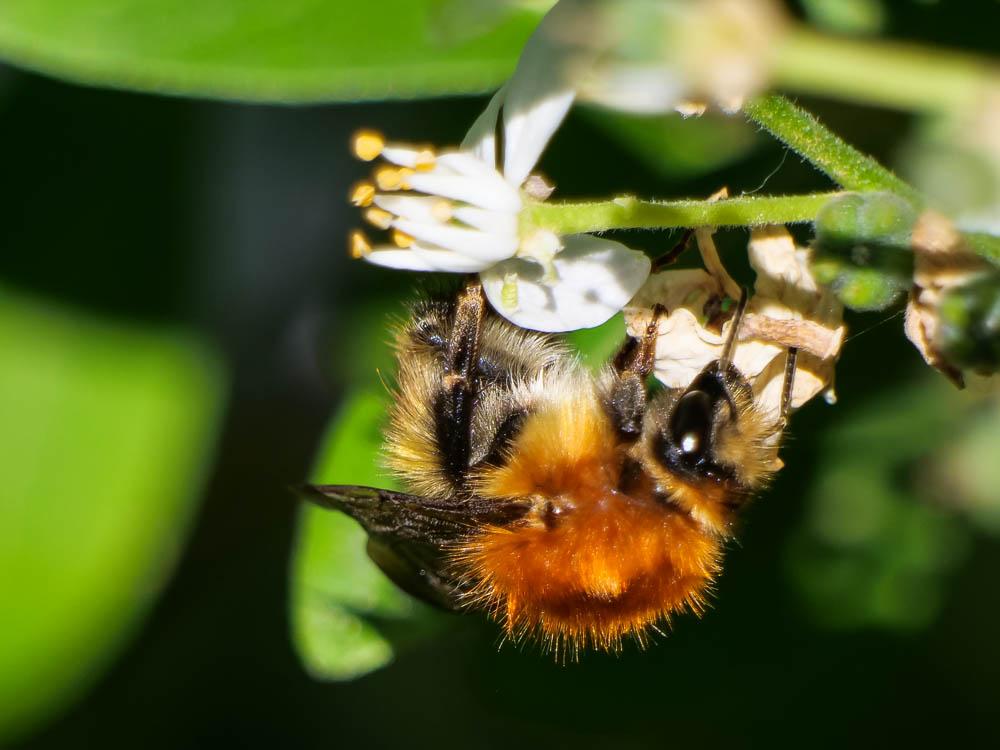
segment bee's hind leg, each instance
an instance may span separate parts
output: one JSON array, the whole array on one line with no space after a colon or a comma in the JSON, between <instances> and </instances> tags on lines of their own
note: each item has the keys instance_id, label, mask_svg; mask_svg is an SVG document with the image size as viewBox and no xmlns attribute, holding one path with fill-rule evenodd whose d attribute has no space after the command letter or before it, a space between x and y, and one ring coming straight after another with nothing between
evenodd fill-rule
<instances>
[{"instance_id":1,"label":"bee's hind leg","mask_svg":"<svg viewBox=\"0 0 1000 750\"><path fill-rule=\"evenodd\" d=\"M662 305L655 305L651 318L641 338L628 337L612 361L612 365L616 376L612 381L605 398L608 411L621 437L626 440L635 440L641 435L643 418L647 403L646 380L654 369L656 344L659 333L658 328L660 318L666 313Z\"/></svg>"},{"instance_id":2,"label":"bee's hind leg","mask_svg":"<svg viewBox=\"0 0 1000 750\"><path fill-rule=\"evenodd\" d=\"M459 295L455 304L454 316L444 351L442 386L435 405L437 439L446 472L458 484L462 483L470 465L472 416L475 405L480 340L486 304L481 287L478 283L471 283Z\"/></svg>"}]
</instances>

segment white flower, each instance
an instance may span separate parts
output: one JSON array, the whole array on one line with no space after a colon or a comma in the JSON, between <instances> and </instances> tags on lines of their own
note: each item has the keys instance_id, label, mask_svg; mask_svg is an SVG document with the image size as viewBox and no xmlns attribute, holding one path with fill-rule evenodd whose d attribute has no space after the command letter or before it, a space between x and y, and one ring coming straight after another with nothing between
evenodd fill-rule
<instances>
[{"instance_id":1,"label":"white flower","mask_svg":"<svg viewBox=\"0 0 1000 750\"><path fill-rule=\"evenodd\" d=\"M785 365L784 354L792 346L799 348L791 405L795 409L822 391L832 400L833 371L846 330L842 323L842 307L830 292L817 285L808 268L808 249L796 247L790 233L782 226L755 228L749 244L749 260L757 275L732 362L752 385L758 406L776 418L780 412ZM628 329L633 336L643 332L657 302L667 311L659 320L659 333L654 373L667 387L685 388L708 363L720 358L732 318L719 325L725 317L722 302L739 295L739 289L719 261L709 229L697 230L698 241L708 272L698 269L666 271L652 275L624 312Z\"/></svg>"},{"instance_id":2,"label":"white flower","mask_svg":"<svg viewBox=\"0 0 1000 750\"><path fill-rule=\"evenodd\" d=\"M548 76L561 78L581 99L628 112L651 114L676 110L685 115L702 113L709 101L729 113L739 109L745 99L765 87L786 23L781 7L773 0L560 0L542 21L533 41L539 57L547 58Z\"/></svg>"},{"instance_id":3,"label":"white flower","mask_svg":"<svg viewBox=\"0 0 1000 750\"><path fill-rule=\"evenodd\" d=\"M388 164L376 170L373 183L360 183L351 194L355 205L367 207L366 218L378 227L392 231L393 244L373 247L359 231L352 235L352 254L379 265L409 270L479 273L487 297L498 312L522 327L545 331L561 331L598 326L622 308L647 278L651 266L648 257L617 242L588 235L559 236L547 230L522 227L521 213L528 200L529 174L573 101L573 91L556 85L536 68L537 56L525 54L513 79L496 95L472 127L459 150L437 153L431 149L386 143L378 133L359 132L354 141L355 154L367 161L381 156ZM499 123L503 135L502 164L498 166L496 133Z\"/></svg>"},{"instance_id":4,"label":"white flower","mask_svg":"<svg viewBox=\"0 0 1000 750\"><path fill-rule=\"evenodd\" d=\"M919 217L912 233L911 244L914 260L914 276L906 311L904 331L927 363L940 371L960 387L964 386L965 376L960 368L951 362L937 347L942 328L941 304L948 293L969 283L990 270L990 264L969 249L957 228L947 217L932 210L926 210Z\"/></svg>"},{"instance_id":5,"label":"white flower","mask_svg":"<svg viewBox=\"0 0 1000 750\"><path fill-rule=\"evenodd\" d=\"M355 153L365 161L381 157L388 163L375 172L375 184L361 183L351 197L372 224L392 232L393 243L374 247L360 231L352 234L352 254L379 265L410 270L480 273L485 293L497 311L520 326L549 332L597 326L623 307L649 275L649 259L617 242L585 235L560 236L522 221L522 210L532 198L530 175L547 143L577 98L632 111L649 112L677 109L691 113L691 97L705 96L731 111L762 85L771 48L770 39L781 19L773 0L562 0L551 9L527 43L512 78L478 118L459 149L438 153L433 149L386 143L379 134L364 131L355 138ZM502 135L502 149L496 141L498 128Z\"/></svg>"}]
</instances>

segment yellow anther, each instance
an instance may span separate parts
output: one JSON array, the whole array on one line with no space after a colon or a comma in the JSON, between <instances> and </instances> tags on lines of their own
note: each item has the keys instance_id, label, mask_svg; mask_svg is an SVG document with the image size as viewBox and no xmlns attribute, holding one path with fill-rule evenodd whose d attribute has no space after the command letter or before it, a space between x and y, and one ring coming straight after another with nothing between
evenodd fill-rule
<instances>
[{"instance_id":1,"label":"yellow anther","mask_svg":"<svg viewBox=\"0 0 1000 750\"><path fill-rule=\"evenodd\" d=\"M446 200L439 200L434 203L431 208L431 216L438 221L442 222L447 222L452 218L453 212L451 203Z\"/></svg>"},{"instance_id":2,"label":"yellow anther","mask_svg":"<svg viewBox=\"0 0 1000 750\"><path fill-rule=\"evenodd\" d=\"M352 150L356 157L364 161L371 161L379 156L382 152L385 146L385 138L379 133L372 130L360 130L352 137Z\"/></svg>"},{"instance_id":3,"label":"yellow anther","mask_svg":"<svg viewBox=\"0 0 1000 750\"><path fill-rule=\"evenodd\" d=\"M386 230L390 228L393 218L393 214L380 208L374 207L370 207L364 213L364 217L366 221L380 229Z\"/></svg>"},{"instance_id":4,"label":"yellow anther","mask_svg":"<svg viewBox=\"0 0 1000 750\"><path fill-rule=\"evenodd\" d=\"M399 170L393 167L383 166L375 171L374 176L376 184L380 190L387 191L396 190L400 188L401 180Z\"/></svg>"},{"instance_id":5,"label":"yellow anther","mask_svg":"<svg viewBox=\"0 0 1000 750\"><path fill-rule=\"evenodd\" d=\"M416 171L429 171L433 169L436 162L436 158L434 152L429 149L423 149L418 152L415 158L414 167Z\"/></svg>"},{"instance_id":6,"label":"yellow anther","mask_svg":"<svg viewBox=\"0 0 1000 750\"><path fill-rule=\"evenodd\" d=\"M352 204L359 207L366 207L371 205L376 194L375 186L366 180L358 183L352 188L349 198Z\"/></svg>"},{"instance_id":7,"label":"yellow anther","mask_svg":"<svg viewBox=\"0 0 1000 750\"><path fill-rule=\"evenodd\" d=\"M414 242L414 238L398 229L394 229L391 236L394 244L400 248L406 249L412 246Z\"/></svg>"},{"instance_id":8,"label":"yellow anther","mask_svg":"<svg viewBox=\"0 0 1000 750\"><path fill-rule=\"evenodd\" d=\"M376 184L381 191L408 190L410 187L408 179L413 173L413 169L403 168L395 168L387 166L383 166L376 170L374 176Z\"/></svg>"},{"instance_id":9,"label":"yellow anther","mask_svg":"<svg viewBox=\"0 0 1000 750\"><path fill-rule=\"evenodd\" d=\"M366 256L371 252L372 248L367 238L361 230L353 230L349 236L349 252L351 257L355 259L360 259Z\"/></svg>"}]
</instances>

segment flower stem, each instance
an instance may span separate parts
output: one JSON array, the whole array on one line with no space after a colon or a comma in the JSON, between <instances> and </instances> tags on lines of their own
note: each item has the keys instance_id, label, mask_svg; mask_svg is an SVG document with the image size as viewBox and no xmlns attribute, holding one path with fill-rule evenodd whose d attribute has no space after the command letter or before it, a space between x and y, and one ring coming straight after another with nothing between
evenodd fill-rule
<instances>
[{"instance_id":1,"label":"flower stem","mask_svg":"<svg viewBox=\"0 0 1000 750\"><path fill-rule=\"evenodd\" d=\"M839 193L835 191L802 195L753 197L745 196L715 201L689 200L663 202L643 201L631 196L622 196L609 201L570 203L553 202L532 204L525 209L524 220L533 227L550 230L558 234L571 234L619 229L651 229L711 226L751 226L811 222L824 204Z\"/></svg>"},{"instance_id":2,"label":"flower stem","mask_svg":"<svg viewBox=\"0 0 1000 750\"><path fill-rule=\"evenodd\" d=\"M969 111L982 101L989 90L997 91L1000 78L1000 66L994 61L959 52L923 47L917 45L828 35L799 26L789 32L778 51L773 80L776 86L798 92L846 99L861 103L927 112Z\"/></svg>"},{"instance_id":3,"label":"flower stem","mask_svg":"<svg viewBox=\"0 0 1000 750\"><path fill-rule=\"evenodd\" d=\"M859 191L891 191L920 205L921 199L917 191L875 160L859 151L828 129L813 116L781 95L767 94L753 99L745 104L744 111L749 118L806 159L845 189Z\"/></svg>"}]
</instances>

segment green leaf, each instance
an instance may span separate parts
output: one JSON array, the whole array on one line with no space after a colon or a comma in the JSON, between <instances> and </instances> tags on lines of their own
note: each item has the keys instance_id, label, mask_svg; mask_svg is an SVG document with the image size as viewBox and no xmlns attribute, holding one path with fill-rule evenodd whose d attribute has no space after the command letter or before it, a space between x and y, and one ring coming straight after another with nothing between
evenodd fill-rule
<instances>
[{"instance_id":1,"label":"green leaf","mask_svg":"<svg viewBox=\"0 0 1000 750\"><path fill-rule=\"evenodd\" d=\"M898 390L860 408L829 429L820 442L820 462L806 500L807 523L790 541L790 573L812 618L828 627L850 629L872 627L906 631L927 626L938 613L949 575L965 556L968 531L942 501L947 499L927 491L926 458L939 448L942 435L954 435L964 414L956 391L940 377L901 386Z\"/></svg>"},{"instance_id":2,"label":"green leaf","mask_svg":"<svg viewBox=\"0 0 1000 750\"><path fill-rule=\"evenodd\" d=\"M653 116L639 116L588 108L587 112L591 119L619 141L622 147L630 150L651 170L667 178L682 179L697 177L722 168L747 155L761 140L756 131L743 120L709 113L698 118L684 118L675 113Z\"/></svg>"},{"instance_id":3,"label":"green leaf","mask_svg":"<svg viewBox=\"0 0 1000 750\"><path fill-rule=\"evenodd\" d=\"M212 0L204 3L185 0L5 0L0 5L0 56L11 63L74 81L146 91L265 102L310 102L394 98L477 92L496 87L512 72L518 53L539 19L542 8L522 8L511 3L474 37L435 34L441 4L427 0L383 0L373 3L320 0Z\"/></svg>"},{"instance_id":4,"label":"green leaf","mask_svg":"<svg viewBox=\"0 0 1000 750\"><path fill-rule=\"evenodd\" d=\"M625 341L626 332L623 314L619 313L613 316L605 323L594 328L572 331L566 335L567 342L577 350L582 362L592 369L598 369L611 359Z\"/></svg>"},{"instance_id":5,"label":"green leaf","mask_svg":"<svg viewBox=\"0 0 1000 750\"><path fill-rule=\"evenodd\" d=\"M115 325L0 292L0 477L0 601L3 605L0 633L0 738L19 734L79 696L134 631L170 573L184 539L213 446L224 389L219 365L200 343L190 338Z\"/></svg>"},{"instance_id":6,"label":"green leaf","mask_svg":"<svg viewBox=\"0 0 1000 750\"><path fill-rule=\"evenodd\" d=\"M366 533L348 516L306 505L301 514L298 539L292 564L292 624L294 643L308 671L317 679L348 680L385 666L392 660L398 640L396 631L405 630L405 637L416 637L425 630L427 609L394 587L365 553ZM328 431L320 449L314 478L317 483L353 484L394 488L393 478L378 468L387 401L384 390L362 389L349 396Z\"/></svg>"},{"instance_id":7,"label":"green leaf","mask_svg":"<svg viewBox=\"0 0 1000 750\"><path fill-rule=\"evenodd\" d=\"M975 404L975 415L959 430L949 433L947 441L932 457L929 475L931 488L953 506L967 515L977 527L1000 535L1000 494L997 490L1000 485L1000 463L995 459L1000 452L1000 398L994 390L992 397Z\"/></svg>"},{"instance_id":8,"label":"green leaf","mask_svg":"<svg viewBox=\"0 0 1000 750\"><path fill-rule=\"evenodd\" d=\"M802 0L803 7L810 21L819 26L835 33L850 34L876 34L884 28L886 20L886 12L879 0Z\"/></svg>"}]
</instances>

